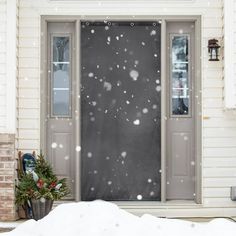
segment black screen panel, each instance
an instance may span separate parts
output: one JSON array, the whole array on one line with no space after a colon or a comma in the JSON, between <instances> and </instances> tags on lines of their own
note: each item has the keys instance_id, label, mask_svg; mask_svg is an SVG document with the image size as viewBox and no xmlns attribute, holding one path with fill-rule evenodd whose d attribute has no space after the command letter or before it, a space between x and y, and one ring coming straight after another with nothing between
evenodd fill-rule
<instances>
[{"instance_id":1,"label":"black screen panel","mask_svg":"<svg viewBox=\"0 0 236 236\"><path fill-rule=\"evenodd\" d=\"M81 29L81 131L81 151L82 165L81 188L82 200L92 200L96 199L111 200L160 200L161 190L161 112L161 79L160 68L161 64L160 43L161 28L159 22L81 22Z\"/></svg>"}]
</instances>

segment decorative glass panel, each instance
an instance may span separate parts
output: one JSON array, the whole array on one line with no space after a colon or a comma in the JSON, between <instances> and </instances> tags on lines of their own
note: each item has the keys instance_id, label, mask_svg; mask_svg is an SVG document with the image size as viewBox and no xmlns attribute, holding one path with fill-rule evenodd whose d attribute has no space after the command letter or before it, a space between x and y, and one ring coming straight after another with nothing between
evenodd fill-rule
<instances>
[{"instance_id":1,"label":"decorative glass panel","mask_svg":"<svg viewBox=\"0 0 236 236\"><path fill-rule=\"evenodd\" d=\"M51 86L52 106L52 110L51 112L52 116L70 116L71 112L71 97L70 99L71 94L70 81L71 81L70 74L70 40L69 36L63 37L54 36L53 38L52 63L52 81Z\"/></svg>"},{"instance_id":2,"label":"decorative glass panel","mask_svg":"<svg viewBox=\"0 0 236 236\"><path fill-rule=\"evenodd\" d=\"M69 38L68 36L66 37L53 37L53 61L56 62L69 62L70 55L69 50Z\"/></svg>"},{"instance_id":3,"label":"decorative glass panel","mask_svg":"<svg viewBox=\"0 0 236 236\"><path fill-rule=\"evenodd\" d=\"M172 100L171 113L173 115L189 115L190 111L189 110L189 83L189 48L188 43L189 45L189 36L185 35L180 35L176 36L172 36L171 41L171 96Z\"/></svg>"}]
</instances>

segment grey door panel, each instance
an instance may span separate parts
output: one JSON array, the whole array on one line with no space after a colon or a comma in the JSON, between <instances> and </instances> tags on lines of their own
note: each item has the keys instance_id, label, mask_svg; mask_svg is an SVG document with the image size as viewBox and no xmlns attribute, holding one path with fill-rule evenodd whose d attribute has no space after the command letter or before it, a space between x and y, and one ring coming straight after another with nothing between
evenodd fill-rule
<instances>
[{"instance_id":1,"label":"grey door panel","mask_svg":"<svg viewBox=\"0 0 236 236\"><path fill-rule=\"evenodd\" d=\"M66 178L70 189L69 199L74 199L75 169L74 163L75 163L75 147L74 114L74 102L72 96L74 89L72 85L73 83L73 56L72 52L74 32L74 23L48 23L48 78L47 101L48 99L47 108L47 121L46 132L47 142L46 140L47 148L47 157L51 164L55 172L59 178Z\"/></svg>"},{"instance_id":2,"label":"grey door panel","mask_svg":"<svg viewBox=\"0 0 236 236\"><path fill-rule=\"evenodd\" d=\"M194 136L195 132L194 128L195 118L195 111L193 102L194 96L194 29L194 22L169 22L167 25L167 53L168 57L167 64L167 79L168 77L167 94L167 141L166 139L167 147L167 164L166 168L167 178L167 200L180 199L193 200L195 196L195 163Z\"/></svg>"}]
</instances>

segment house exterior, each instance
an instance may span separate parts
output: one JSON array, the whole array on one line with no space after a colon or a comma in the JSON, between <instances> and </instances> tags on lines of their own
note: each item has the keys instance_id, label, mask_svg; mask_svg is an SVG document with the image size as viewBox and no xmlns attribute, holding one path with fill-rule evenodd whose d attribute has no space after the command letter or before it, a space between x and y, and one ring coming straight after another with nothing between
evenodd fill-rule
<instances>
[{"instance_id":1,"label":"house exterior","mask_svg":"<svg viewBox=\"0 0 236 236\"><path fill-rule=\"evenodd\" d=\"M86 132L92 133L91 126L85 120L94 121L95 117L80 115L87 109L79 99L85 97L80 89L80 83L86 87L94 86L84 78L95 78L94 72L86 69L90 67L94 51L98 56L109 53L106 48L99 49L102 38L109 45L113 39L120 42L123 37L123 33L118 36L114 33L107 37L104 32L112 29L116 32L123 32L133 42L132 34L126 24L119 23L127 22L142 35L145 30L150 30L150 36L140 41L142 46L151 45L150 37L156 37L154 58L161 55L155 65L160 73L154 82L158 98L156 104L152 104L153 112L157 106L159 121L158 131L152 138L156 137L160 149L155 149L155 155L159 157L158 167L159 173L158 177L147 178L147 184L154 184L155 190L150 192L149 198L142 195L142 190L132 197L118 201L120 196L106 195L107 199L114 201L123 208L135 214L151 213L157 216L178 217L208 217L225 216L236 217L236 202L231 200L231 187L236 185L236 81L235 68L236 58L235 39L236 27L235 22L236 0L202 0L134 1L116 0L112 1L52 0L0 0L0 216L0 220L13 220L17 218L16 208L14 204L14 195L16 172L16 161L18 150L26 153L35 150L38 154L41 148L61 176L68 177L72 191L71 197L72 201L91 200L104 195L91 195L89 191L94 191L91 182L96 180L85 174L91 164L99 167L99 163L88 164L84 157L92 159L97 149L92 152L88 149L83 155L83 146L94 148L95 138L91 137L86 141ZM208 44L209 39L217 39L220 46L219 61L209 61ZM66 71L69 84L61 87L47 81L57 78L55 70ZM137 62L135 68L127 72L134 82L141 77ZM140 114L133 121L133 125L139 126L145 113L151 114L144 106ZM103 90L107 92L113 91L114 85L108 81L101 81ZM177 72L178 80L185 84L185 88L172 85ZM60 53L59 43L68 43L67 52ZM184 102L185 107L180 111L179 106L174 110L176 100ZM121 150L120 160L128 158L129 151ZM149 150L151 139L145 136L144 146ZM186 59L178 59L180 49L184 51ZM152 164L148 164L147 173L152 173ZM148 49L141 54L148 59ZM95 33L100 33L94 40L89 41ZM140 183L137 177L130 186ZM150 62L144 65L152 72ZM91 101L91 106L97 107L96 101ZM86 47L87 40L93 52ZM183 95L175 91L182 88ZM108 185L112 185L112 181L106 178ZM61 102L64 107L56 107ZM91 188L87 189L86 180ZM151 198L158 192L157 198ZM63 65L71 65L66 69ZM102 65L96 64L97 69ZM105 26L105 31L100 29Z\"/></svg>"}]
</instances>

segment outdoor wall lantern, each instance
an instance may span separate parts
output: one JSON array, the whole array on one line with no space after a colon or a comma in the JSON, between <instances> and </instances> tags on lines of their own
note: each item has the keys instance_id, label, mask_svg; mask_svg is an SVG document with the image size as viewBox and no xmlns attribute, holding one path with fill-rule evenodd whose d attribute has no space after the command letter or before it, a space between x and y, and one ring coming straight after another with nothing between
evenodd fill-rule
<instances>
[{"instance_id":1,"label":"outdoor wall lantern","mask_svg":"<svg viewBox=\"0 0 236 236\"><path fill-rule=\"evenodd\" d=\"M214 39L210 39L208 42L208 49L209 57L209 61L219 61L219 49L220 47L218 43L218 40Z\"/></svg>"}]
</instances>

